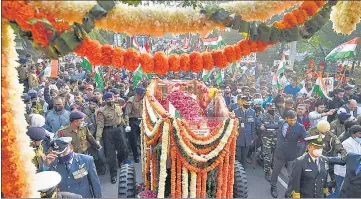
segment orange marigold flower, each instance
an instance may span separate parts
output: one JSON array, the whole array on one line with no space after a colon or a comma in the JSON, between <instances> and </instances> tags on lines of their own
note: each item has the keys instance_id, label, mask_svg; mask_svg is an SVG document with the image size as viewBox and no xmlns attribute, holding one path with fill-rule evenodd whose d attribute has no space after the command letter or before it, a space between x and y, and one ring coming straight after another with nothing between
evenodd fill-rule
<instances>
[{"instance_id":1,"label":"orange marigold flower","mask_svg":"<svg viewBox=\"0 0 361 199\"><path fill-rule=\"evenodd\" d=\"M60 33L61 33L66 30L69 30L70 28L69 24L65 22L54 22L52 23L55 29Z\"/></svg>"},{"instance_id":2,"label":"orange marigold flower","mask_svg":"<svg viewBox=\"0 0 361 199\"><path fill-rule=\"evenodd\" d=\"M124 60L123 54L126 52L121 48L117 47L115 48L114 49L112 53L112 65L117 68L119 69L123 66Z\"/></svg>"},{"instance_id":3,"label":"orange marigold flower","mask_svg":"<svg viewBox=\"0 0 361 199\"><path fill-rule=\"evenodd\" d=\"M300 7L300 8L304 9L307 12L308 16L312 16L317 12L318 8L317 4L313 1L306 1L302 3Z\"/></svg>"},{"instance_id":4,"label":"orange marigold flower","mask_svg":"<svg viewBox=\"0 0 361 199\"><path fill-rule=\"evenodd\" d=\"M229 45L225 47L224 50L224 54L226 55L228 62L232 63L232 62L236 61L236 54L235 50L232 45Z\"/></svg>"},{"instance_id":5,"label":"orange marigold flower","mask_svg":"<svg viewBox=\"0 0 361 199\"><path fill-rule=\"evenodd\" d=\"M112 58L113 50L112 46L111 46L107 44L101 47L102 55L102 65L104 66L108 66L112 65Z\"/></svg>"},{"instance_id":6,"label":"orange marigold flower","mask_svg":"<svg viewBox=\"0 0 361 199\"><path fill-rule=\"evenodd\" d=\"M298 23L297 19L293 13L292 12L290 13L285 14L285 15L283 19L283 23L285 24L286 28L290 28L296 26Z\"/></svg>"},{"instance_id":7,"label":"orange marigold flower","mask_svg":"<svg viewBox=\"0 0 361 199\"><path fill-rule=\"evenodd\" d=\"M227 58L224 54L222 50L216 50L212 51L212 56L215 67L216 66L220 68L223 68L227 66L228 64Z\"/></svg>"},{"instance_id":8,"label":"orange marigold flower","mask_svg":"<svg viewBox=\"0 0 361 199\"><path fill-rule=\"evenodd\" d=\"M144 73L150 73L154 72L154 62L153 58L150 54L146 53L142 53L140 57L140 64Z\"/></svg>"},{"instance_id":9,"label":"orange marigold flower","mask_svg":"<svg viewBox=\"0 0 361 199\"><path fill-rule=\"evenodd\" d=\"M327 2L328 1L315 1L315 2L319 8L323 7Z\"/></svg>"},{"instance_id":10,"label":"orange marigold flower","mask_svg":"<svg viewBox=\"0 0 361 199\"><path fill-rule=\"evenodd\" d=\"M35 14L35 12L33 8L29 6L24 6L20 8L16 11L17 16L15 20L18 25L24 30L31 30L31 26L32 26L28 21L33 18L34 18Z\"/></svg>"},{"instance_id":11,"label":"orange marigold flower","mask_svg":"<svg viewBox=\"0 0 361 199\"><path fill-rule=\"evenodd\" d=\"M179 71L180 67L180 59L179 55L175 54L170 54L168 58L169 68L170 71Z\"/></svg>"},{"instance_id":12,"label":"orange marigold flower","mask_svg":"<svg viewBox=\"0 0 361 199\"><path fill-rule=\"evenodd\" d=\"M308 16L306 11L303 9L296 9L292 11L292 12L296 18L297 19L297 23L299 24L303 24L306 20Z\"/></svg>"},{"instance_id":13,"label":"orange marigold flower","mask_svg":"<svg viewBox=\"0 0 361 199\"><path fill-rule=\"evenodd\" d=\"M201 54L197 52L193 52L189 54L190 62L190 67L191 71L195 72L199 72L202 71L203 67L203 62Z\"/></svg>"},{"instance_id":14,"label":"orange marigold flower","mask_svg":"<svg viewBox=\"0 0 361 199\"><path fill-rule=\"evenodd\" d=\"M26 5L24 1L3 1L0 3L2 3L1 7L2 11L2 15L9 20L15 20L17 18L18 14L18 10L22 9L20 8Z\"/></svg>"},{"instance_id":15,"label":"orange marigold flower","mask_svg":"<svg viewBox=\"0 0 361 199\"><path fill-rule=\"evenodd\" d=\"M153 57L154 63L154 72L159 75L164 75L168 72L169 66L167 58L164 52L156 52Z\"/></svg>"},{"instance_id":16,"label":"orange marigold flower","mask_svg":"<svg viewBox=\"0 0 361 199\"><path fill-rule=\"evenodd\" d=\"M38 43L45 47L49 46L48 45L50 36L52 35L52 31L46 28L42 22L36 22L31 28L33 39Z\"/></svg>"},{"instance_id":17,"label":"orange marigold flower","mask_svg":"<svg viewBox=\"0 0 361 199\"><path fill-rule=\"evenodd\" d=\"M135 49L129 48L124 54L124 65L127 70L134 71L136 70L139 64L139 60L140 56L139 52L134 50Z\"/></svg>"},{"instance_id":18,"label":"orange marigold flower","mask_svg":"<svg viewBox=\"0 0 361 199\"><path fill-rule=\"evenodd\" d=\"M190 70L190 62L189 55L187 54L182 54L180 57L180 70L184 72L186 72Z\"/></svg>"},{"instance_id":19,"label":"orange marigold flower","mask_svg":"<svg viewBox=\"0 0 361 199\"><path fill-rule=\"evenodd\" d=\"M213 58L211 53L209 52L202 52L203 68L206 70L211 70L214 66Z\"/></svg>"},{"instance_id":20,"label":"orange marigold flower","mask_svg":"<svg viewBox=\"0 0 361 199\"><path fill-rule=\"evenodd\" d=\"M241 50L238 45L233 45L234 51L235 49L236 56L236 60L240 60L242 58L242 54Z\"/></svg>"},{"instance_id":21,"label":"orange marigold flower","mask_svg":"<svg viewBox=\"0 0 361 199\"><path fill-rule=\"evenodd\" d=\"M257 52L257 43L253 41L249 40L250 53L251 52Z\"/></svg>"}]
</instances>

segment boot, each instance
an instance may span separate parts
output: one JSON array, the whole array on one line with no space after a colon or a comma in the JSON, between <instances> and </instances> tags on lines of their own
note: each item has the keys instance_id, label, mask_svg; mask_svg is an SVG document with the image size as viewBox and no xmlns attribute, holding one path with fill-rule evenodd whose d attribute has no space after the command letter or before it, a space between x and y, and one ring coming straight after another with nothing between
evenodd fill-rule
<instances>
[{"instance_id":1,"label":"boot","mask_svg":"<svg viewBox=\"0 0 361 199\"><path fill-rule=\"evenodd\" d=\"M271 185L271 190L270 188L271 194L273 197L273 198L277 198L278 196L277 187L275 185Z\"/></svg>"},{"instance_id":2,"label":"boot","mask_svg":"<svg viewBox=\"0 0 361 199\"><path fill-rule=\"evenodd\" d=\"M272 181L271 180L271 176L269 171L267 172L265 172L265 177L268 182Z\"/></svg>"}]
</instances>

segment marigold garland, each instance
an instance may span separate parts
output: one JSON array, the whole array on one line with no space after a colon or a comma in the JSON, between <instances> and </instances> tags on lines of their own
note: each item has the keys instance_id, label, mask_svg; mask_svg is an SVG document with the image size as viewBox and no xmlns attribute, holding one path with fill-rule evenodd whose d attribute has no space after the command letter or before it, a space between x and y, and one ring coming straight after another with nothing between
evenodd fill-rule
<instances>
[{"instance_id":1,"label":"marigold garland","mask_svg":"<svg viewBox=\"0 0 361 199\"><path fill-rule=\"evenodd\" d=\"M214 50L216 51L212 51L212 56L214 63L214 65L220 68L225 68L229 64L227 60L227 58L222 50Z\"/></svg>"},{"instance_id":2,"label":"marigold garland","mask_svg":"<svg viewBox=\"0 0 361 199\"><path fill-rule=\"evenodd\" d=\"M127 49L123 56L124 56L124 66L127 70L134 71L136 70L139 65L139 60L140 56L139 52L131 48L130 48L128 49Z\"/></svg>"},{"instance_id":3,"label":"marigold garland","mask_svg":"<svg viewBox=\"0 0 361 199\"><path fill-rule=\"evenodd\" d=\"M114 48L112 56L112 65L117 68L120 69L122 67L123 67L124 60L124 56L123 56L125 52L122 48L117 47L115 48Z\"/></svg>"},{"instance_id":4,"label":"marigold garland","mask_svg":"<svg viewBox=\"0 0 361 199\"><path fill-rule=\"evenodd\" d=\"M229 153L225 156L224 160L223 173L223 181L222 194L222 198L226 198L228 194L228 183L229 177L228 179L229 165L229 157L230 157ZM225 150L229 152L229 147L231 146L228 146ZM233 141L232 139L231 141Z\"/></svg>"},{"instance_id":5,"label":"marigold garland","mask_svg":"<svg viewBox=\"0 0 361 199\"><path fill-rule=\"evenodd\" d=\"M180 159L181 155L178 150L176 150L177 158L177 175L176 192L176 198L181 198L182 188L182 175L181 177L182 171L182 163Z\"/></svg>"},{"instance_id":6,"label":"marigold garland","mask_svg":"<svg viewBox=\"0 0 361 199\"><path fill-rule=\"evenodd\" d=\"M206 185L207 181L207 172L203 172L205 173L202 173L202 186L201 193L200 197L202 198L206 198L207 196L206 192L207 184Z\"/></svg>"},{"instance_id":7,"label":"marigold garland","mask_svg":"<svg viewBox=\"0 0 361 199\"><path fill-rule=\"evenodd\" d=\"M231 63L235 61L236 61L236 53L234 47L231 45L227 46L224 49L224 53L227 58L228 62Z\"/></svg>"},{"instance_id":8,"label":"marigold garland","mask_svg":"<svg viewBox=\"0 0 361 199\"><path fill-rule=\"evenodd\" d=\"M203 68L206 70L210 70L214 67L214 63L212 55L210 52L203 52L201 53L203 62Z\"/></svg>"},{"instance_id":9,"label":"marigold garland","mask_svg":"<svg viewBox=\"0 0 361 199\"><path fill-rule=\"evenodd\" d=\"M203 62L201 54L197 52L193 52L189 54L190 62L190 70L193 72L201 72L203 68Z\"/></svg>"},{"instance_id":10,"label":"marigold garland","mask_svg":"<svg viewBox=\"0 0 361 199\"><path fill-rule=\"evenodd\" d=\"M171 138L171 146L172 144L171 153L171 162L172 160L171 167L171 196L172 198L176 198L176 167L177 169L176 161L177 163L176 158L176 152L174 144L174 142Z\"/></svg>"},{"instance_id":11,"label":"marigold garland","mask_svg":"<svg viewBox=\"0 0 361 199\"><path fill-rule=\"evenodd\" d=\"M150 73L154 72L154 62L153 58L150 54L146 53L142 53L140 57L140 63L142 67L143 72L146 73Z\"/></svg>"},{"instance_id":12,"label":"marigold garland","mask_svg":"<svg viewBox=\"0 0 361 199\"><path fill-rule=\"evenodd\" d=\"M223 192L222 187L224 182L223 181L223 176L224 178L223 173L223 160L220 161L222 162L218 165L217 178L217 187L216 198L221 198L222 196L222 190Z\"/></svg>"},{"instance_id":13,"label":"marigold garland","mask_svg":"<svg viewBox=\"0 0 361 199\"><path fill-rule=\"evenodd\" d=\"M102 58L102 62L103 66L110 66L112 63L113 48L109 45L103 45L101 48Z\"/></svg>"},{"instance_id":14,"label":"marigold garland","mask_svg":"<svg viewBox=\"0 0 361 199\"><path fill-rule=\"evenodd\" d=\"M178 54L172 54L170 55L169 56L168 61L169 65L169 69L170 71L174 71L175 72L180 70L180 58Z\"/></svg>"},{"instance_id":15,"label":"marigold garland","mask_svg":"<svg viewBox=\"0 0 361 199\"><path fill-rule=\"evenodd\" d=\"M33 25L28 27L31 28L33 38L40 44L45 47L48 46L50 37L52 35L52 31L48 30L44 25L42 22L38 22Z\"/></svg>"},{"instance_id":16,"label":"marigold garland","mask_svg":"<svg viewBox=\"0 0 361 199\"><path fill-rule=\"evenodd\" d=\"M157 174L156 176L157 172L156 170L157 168L157 161L156 152L150 152L152 153L152 157L151 162L152 160L151 170L152 168L151 175L152 173L151 183L152 191L154 191L155 193L157 186Z\"/></svg>"},{"instance_id":17,"label":"marigold garland","mask_svg":"<svg viewBox=\"0 0 361 199\"><path fill-rule=\"evenodd\" d=\"M190 62L189 55L187 54L181 54L180 57L180 71L186 72L190 70Z\"/></svg>"},{"instance_id":18,"label":"marigold garland","mask_svg":"<svg viewBox=\"0 0 361 199\"><path fill-rule=\"evenodd\" d=\"M154 72L159 75L164 75L168 72L169 68L168 59L164 52L156 52L154 56L153 55L154 65Z\"/></svg>"}]
</instances>

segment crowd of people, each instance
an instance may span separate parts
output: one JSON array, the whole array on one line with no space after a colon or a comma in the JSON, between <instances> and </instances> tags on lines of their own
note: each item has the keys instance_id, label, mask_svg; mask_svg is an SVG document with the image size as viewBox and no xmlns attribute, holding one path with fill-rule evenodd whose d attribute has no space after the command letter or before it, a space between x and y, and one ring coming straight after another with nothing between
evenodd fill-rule
<instances>
[{"instance_id":1,"label":"crowd of people","mask_svg":"<svg viewBox=\"0 0 361 199\"><path fill-rule=\"evenodd\" d=\"M328 94L328 98L322 97L312 90L317 80L311 73L300 77L291 69L286 69L280 82L281 88L276 88L272 83L273 69L259 64L254 65L246 64L242 72L233 76L226 74L221 84L217 82L215 72L205 83L210 87L216 87L222 91L227 107L239 120L239 135L237 139L237 158L247 170L252 161L252 157L256 156L263 166L266 180L271 183L271 195L278 198L277 179L282 168L286 165L290 181L285 197L323 197L325 193L329 197L346 197L361 196L360 189L355 189L360 183L355 176L360 176L360 172L353 173L349 170L358 171L360 166L348 163L361 155L361 104L361 85L355 85L354 81L339 82L333 91ZM55 171L60 174L62 180L58 182L61 191L77 194L83 197L101 197L101 186L98 175L106 175L109 170L111 184L117 183L117 170L123 163L129 163L131 156L135 163L139 163L140 122L143 105L142 98L151 79L144 78L133 86L134 73L128 71L115 69L110 67L104 68L104 87L100 87L94 79L94 75L83 67L77 59L64 59L59 65L59 77L52 78L44 76L42 72L50 60L35 61L28 55L19 68L19 78L25 89L23 99L26 105L26 118L29 124L28 133L36 154L33 161L39 171ZM198 79L203 82L201 73L170 72L162 78L168 79ZM313 162L323 175L311 175L308 170L312 171L314 165L308 164L310 160L318 160ZM47 196L51 195L50 190L41 191ZM332 165L334 164L346 164L346 166ZM330 164L327 171L325 164ZM327 183L327 176L332 180ZM322 188L329 188L325 192Z\"/></svg>"}]
</instances>

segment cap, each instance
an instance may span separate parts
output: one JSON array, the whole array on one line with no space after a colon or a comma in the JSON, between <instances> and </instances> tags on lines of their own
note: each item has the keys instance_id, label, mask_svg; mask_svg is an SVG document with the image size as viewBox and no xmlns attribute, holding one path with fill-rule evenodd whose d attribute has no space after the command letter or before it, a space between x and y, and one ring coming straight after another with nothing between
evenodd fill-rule
<instances>
[{"instance_id":1,"label":"cap","mask_svg":"<svg viewBox=\"0 0 361 199\"><path fill-rule=\"evenodd\" d=\"M348 85L347 84L344 88L344 90L352 90L354 88L352 86Z\"/></svg>"},{"instance_id":2,"label":"cap","mask_svg":"<svg viewBox=\"0 0 361 199\"><path fill-rule=\"evenodd\" d=\"M351 114L347 112L345 108L339 108L337 112L338 115L349 115Z\"/></svg>"},{"instance_id":3,"label":"cap","mask_svg":"<svg viewBox=\"0 0 361 199\"><path fill-rule=\"evenodd\" d=\"M99 103L98 99L94 97L90 98L89 102Z\"/></svg>"},{"instance_id":4,"label":"cap","mask_svg":"<svg viewBox=\"0 0 361 199\"><path fill-rule=\"evenodd\" d=\"M254 100L254 105L261 105L263 102L263 100L259 98L255 99Z\"/></svg>"},{"instance_id":5,"label":"cap","mask_svg":"<svg viewBox=\"0 0 361 199\"><path fill-rule=\"evenodd\" d=\"M137 87L136 90L136 94L139 95L144 95L145 91L146 90L142 87Z\"/></svg>"},{"instance_id":6,"label":"cap","mask_svg":"<svg viewBox=\"0 0 361 199\"><path fill-rule=\"evenodd\" d=\"M94 94L96 92L103 93L103 90L99 88L97 88L94 90Z\"/></svg>"},{"instance_id":7,"label":"cap","mask_svg":"<svg viewBox=\"0 0 361 199\"><path fill-rule=\"evenodd\" d=\"M270 102L266 103L266 106L264 107L269 107L273 109L275 109L276 108L275 103Z\"/></svg>"},{"instance_id":8,"label":"cap","mask_svg":"<svg viewBox=\"0 0 361 199\"><path fill-rule=\"evenodd\" d=\"M108 92L104 94L103 99L106 100L112 98L113 98L113 93L112 92Z\"/></svg>"},{"instance_id":9,"label":"cap","mask_svg":"<svg viewBox=\"0 0 361 199\"><path fill-rule=\"evenodd\" d=\"M24 94L22 97L22 98L26 104L28 102L32 99L31 98L28 94Z\"/></svg>"},{"instance_id":10,"label":"cap","mask_svg":"<svg viewBox=\"0 0 361 199\"><path fill-rule=\"evenodd\" d=\"M316 146L323 147L323 139L325 136L319 133L315 135L310 135L305 138L304 140L308 142L308 143Z\"/></svg>"},{"instance_id":11,"label":"cap","mask_svg":"<svg viewBox=\"0 0 361 199\"><path fill-rule=\"evenodd\" d=\"M56 153L56 154L60 154L64 153L67 148L71 142L72 140L72 138L70 137L60 137L62 138L57 138L52 141L50 145L52 149L52 151Z\"/></svg>"},{"instance_id":12,"label":"cap","mask_svg":"<svg viewBox=\"0 0 361 199\"><path fill-rule=\"evenodd\" d=\"M39 141L43 140L46 136L46 130L41 127L29 127L27 133L26 133L30 138L31 140L35 141Z\"/></svg>"},{"instance_id":13,"label":"cap","mask_svg":"<svg viewBox=\"0 0 361 199\"><path fill-rule=\"evenodd\" d=\"M357 132L361 132L361 126L359 125L356 125L352 126L349 130L349 131L351 135L357 133Z\"/></svg>"},{"instance_id":14,"label":"cap","mask_svg":"<svg viewBox=\"0 0 361 199\"><path fill-rule=\"evenodd\" d=\"M31 98L32 99L36 98L37 96L37 91L33 90L29 90L28 93L28 94Z\"/></svg>"},{"instance_id":15,"label":"cap","mask_svg":"<svg viewBox=\"0 0 361 199\"><path fill-rule=\"evenodd\" d=\"M93 85L89 84L88 85L87 84L85 88L86 90L90 89L94 90L94 89Z\"/></svg>"},{"instance_id":16,"label":"cap","mask_svg":"<svg viewBox=\"0 0 361 199\"><path fill-rule=\"evenodd\" d=\"M322 133L324 133L330 130L330 124L329 122L325 120L322 120L318 122L317 125L317 130Z\"/></svg>"},{"instance_id":17,"label":"cap","mask_svg":"<svg viewBox=\"0 0 361 199\"><path fill-rule=\"evenodd\" d=\"M58 172L54 171L44 171L36 174L35 175L35 187L38 192L45 192L54 187L58 185L61 181L61 176Z\"/></svg>"},{"instance_id":18,"label":"cap","mask_svg":"<svg viewBox=\"0 0 361 199\"><path fill-rule=\"evenodd\" d=\"M69 118L70 118L70 122L72 122L79 119L83 119L84 117L84 113L83 113L79 111L73 111L72 113L71 111Z\"/></svg>"}]
</instances>

